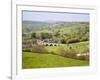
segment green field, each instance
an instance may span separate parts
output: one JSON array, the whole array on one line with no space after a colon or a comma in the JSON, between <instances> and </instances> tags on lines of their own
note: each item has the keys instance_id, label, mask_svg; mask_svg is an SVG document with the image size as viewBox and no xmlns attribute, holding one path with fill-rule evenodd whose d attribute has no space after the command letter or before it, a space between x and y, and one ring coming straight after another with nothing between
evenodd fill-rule
<instances>
[{"instance_id":1,"label":"green field","mask_svg":"<svg viewBox=\"0 0 100 80\"><path fill-rule=\"evenodd\" d=\"M74 66L88 66L89 64L89 62L87 61L78 60L74 59L66 58L61 56L50 54L43 54L35 53L27 52L23 52L22 59L22 67L23 69L34 68L44 68L59 67L66 67L71 66L69 67Z\"/></svg>"},{"instance_id":2,"label":"green field","mask_svg":"<svg viewBox=\"0 0 100 80\"><path fill-rule=\"evenodd\" d=\"M47 52L52 52L56 53L60 48L64 48L65 50L72 51L72 50L73 49L76 53L85 53L89 47L89 42L87 41L83 42L67 45L69 46L48 46L45 48L49 51ZM69 48L73 48L72 49L71 49Z\"/></svg>"}]
</instances>

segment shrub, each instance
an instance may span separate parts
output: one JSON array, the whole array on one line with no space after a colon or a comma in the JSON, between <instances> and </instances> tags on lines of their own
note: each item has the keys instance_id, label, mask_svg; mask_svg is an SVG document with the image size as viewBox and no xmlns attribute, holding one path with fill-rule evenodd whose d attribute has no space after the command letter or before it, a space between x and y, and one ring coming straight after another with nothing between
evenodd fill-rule
<instances>
[{"instance_id":1,"label":"shrub","mask_svg":"<svg viewBox=\"0 0 100 80\"><path fill-rule=\"evenodd\" d=\"M36 33L34 31L31 35L31 38L36 38Z\"/></svg>"},{"instance_id":2,"label":"shrub","mask_svg":"<svg viewBox=\"0 0 100 80\"><path fill-rule=\"evenodd\" d=\"M31 52L31 49L30 48L26 48L21 50L24 52Z\"/></svg>"},{"instance_id":3,"label":"shrub","mask_svg":"<svg viewBox=\"0 0 100 80\"><path fill-rule=\"evenodd\" d=\"M69 49L65 49L61 47L59 48L58 49L56 54L60 55L61 56L74 59L85 60L89 60L89 56L88 55L84 56L85 55L81 56L77 56L76 53L77 53L74 49L70 48Z\"/></svg>"},{"instance_id":4,"label":"shrub","mask_svg":"<svg viewBox=\"0 0 100 80\"><path fill-rule=\"evenodd\" d=\"M41 32L40 34L42 39L48 39L52 38L52 34L50 33Z\"/></svg>"},{"instance_id":5,"label":"shrub","mask_svg":"<svg viewBox=\"0 0 100 80\"><path fill-rule=\"evenodd\" d=\"M58 55L56 53L52 51L53 52L48 52L49 54Z\"/></svg>"},{"instance_id":6,"label":"shrub","mask_svg":"<svg viewBox=\"0 0 100 80\"><path fill-rule=\"evenodd\" d=\"M77 56L76 59L83 60L89 60L89 56L87 55L85 56Z\"/></svg>"},{"instance_id":7,"label":"shrub","mask_svg":"<svg viewBox=\"0 0 100 80\"><path fill-rule=\"evenodd\" d=\"M64 48L63 47L59 47L61 48L58 48L56 54L63 56L65 56L66 52Z\"/></svg>"},{"instance_id":8,"label":"shrub","mask_svg":"<svg viewBox=\"0 0 100 80\"><path fill-rule=\"evenodd\" d=\"M59 41L63 44L66 44L66 40L67 39L63 38Z\"/></svg>"},{"instance_id":9,"label":"shrub","mask_svg":"<svg viewBox=\"0 0 100 80\"><path fill-rule=\"evenodd\" d=\"M67 40L67 43L75 43L81 41L77 38L71 38Z\"/></svg>"},{"instance_id":10,"label":"shrub","mask_svg":"<svg viewBox=\"0 0 100 80\"><path fill-rule=\"evenodd\" d=\"M76 57L75 53L71 53L67 51L66 52L65 58L66 57L75 59Z\"/></svg>"},{"instance_id":11,"label":"shrub","mask_svg":"<svg viewBox=\"0 0 100 80\"><path fill-rule=\"evenodd\" d=\"M89 62L89 56L88 54L85 58L85 60L88 60Z\"/></svg>"},{"instance_id":12,"label":"shrub","mask_svg":"<svg viewBox=\"0 0 100 80\"><path fill-rule=\"evenodd\" d=\"M36 39L32 39L32 44L36 44L37 42L37 40Z\"/></svg>"},{"instance_id":13,"label":"shrub","mask_svg":"<svg viewBox=\"0 0 100 80\"><path fill-rule=\"evenodd\" d=\"M44 47L46 46L38 45L34 45L32 49L32 52L35 53L47 53L48 52L46 48Z\"/></svg>"}]
</instances>

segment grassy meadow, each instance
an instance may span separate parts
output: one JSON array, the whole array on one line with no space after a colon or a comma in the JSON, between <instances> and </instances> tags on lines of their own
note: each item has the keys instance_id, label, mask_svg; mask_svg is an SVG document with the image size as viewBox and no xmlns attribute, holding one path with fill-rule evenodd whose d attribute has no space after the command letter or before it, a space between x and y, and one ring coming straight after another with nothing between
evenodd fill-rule
<instances>
[{"instance_id":1,"label":"grassy meadow","mask_svg":"<svg viewBox=\"0 0 100 80\"><path fill-rule=\"evenodd\" d=\"M44 68L59 67L64 67L79 66L88 66L89 65L88 61L85 61L73 59L64 57L57 55L50 54L44 53L45 54L40 54L29 52L23 52L22 61L23 59L22 67L23 69L36 68Z\"/></svg>"}]
</instances>

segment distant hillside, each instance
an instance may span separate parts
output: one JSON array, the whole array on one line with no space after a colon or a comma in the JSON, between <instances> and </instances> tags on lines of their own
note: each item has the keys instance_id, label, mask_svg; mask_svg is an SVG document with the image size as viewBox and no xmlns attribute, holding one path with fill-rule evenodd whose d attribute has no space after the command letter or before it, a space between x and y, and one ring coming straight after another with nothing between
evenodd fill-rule
<instances>
[{"instance_id":1,"label":"distant hillside","mask_svg":"<svg viewBox=\"0 0 100 80\"><path fill-rule=\"evenodd\" d=\"M87 22L46 22L32 21L23 21L22 24L22 26L23 24L22 29L24 33L28 33L32 31L37 31L51 28L52 29L59 29L63 27L64 28L71 27L75 27L82 26L80 27L84 26L88 26L90 24Z\"/></svg>"}]
</instances>

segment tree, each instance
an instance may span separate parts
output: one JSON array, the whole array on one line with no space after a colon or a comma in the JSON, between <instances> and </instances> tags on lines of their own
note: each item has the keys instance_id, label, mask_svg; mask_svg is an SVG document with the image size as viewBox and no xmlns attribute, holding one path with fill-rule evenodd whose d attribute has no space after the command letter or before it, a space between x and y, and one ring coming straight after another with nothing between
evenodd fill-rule
<instances>
[{"instance_id":1,"label":"tree","mask_svg":"<svg viewBox=\"0 0 100 80\"><path fill-rule=\"evenodd\" d=\"M74 38L72 37L68 39L67 42L68 43L75 43L81 41L76 37Z\"/></svg>"},{"instance_id":2,"label":"tree","mask_svg":"<svg viewBox=\"0 0 100 80\"><path fill-rule=\"evenodd\" d=\"M67 39L63 38L59 41L63 44L66 44L66 40Z\"/></svg>"},{"instance_id":3,"label":"tree","mask_svg":"<svg viewBox=\"0 0 100 80\"><path fill-rule=\"evenodd\" d=\"M46 46L38 45L34 45L32 49L32 52L35 53L48 53L48 50L44 47Z\"/></svg>"},{"instance_id":4,"label":"tree","mask_svg":"<svg viewBox=\"0 0 100 80\"><path fill-rule=\"evenodd\" d=\"M42 31L41 35L41 39L48 39L52 38L52 34L50 33L43 33Z\"/></svg>"},{"instance_id":5,"label":"tree","mask_svg":"<svg viewBox=\"0 0 100 80\"><path fill-rule=\"evenodd\" d=\"M59 37L60 35L60 30L59 30L55 32L54 35L55 37Z\"/></svg>"},{"instance_id":6,"label":"tree","mask_svg":"<svg viewBox=\"0 0 100 80\"><path fill-rule=\"evenodd\" d=\"M36 38L36 33L34 31L31 35L31 38Z\"/></svg>"},{"instance_id":7,"label":"tree","mask_svg":"<svg viewBox=\"0 0 100 80\"><path fill-rule=\"evenodd\" d=\"M26 37L26 34L24 33L21 34L23 35L21 36Z\"/></svg>"}]
</instances>

